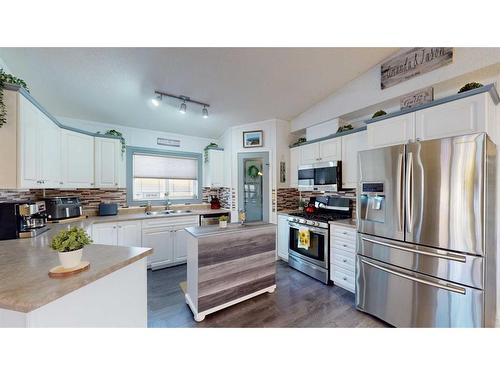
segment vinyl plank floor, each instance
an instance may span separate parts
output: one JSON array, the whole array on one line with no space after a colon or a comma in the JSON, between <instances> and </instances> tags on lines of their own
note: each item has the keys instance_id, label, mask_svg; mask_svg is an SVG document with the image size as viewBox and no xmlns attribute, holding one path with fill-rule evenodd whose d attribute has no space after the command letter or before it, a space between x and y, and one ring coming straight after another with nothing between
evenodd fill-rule
<instances>
[{"instance_id":1,"label":"vinyl plank floor","mask_svg":"<svg viewBox=\"0 0 500 375\"><path fill-rule=\"evenodd\" d=\"M342 327L346 328L357 327L388 327L385 323L371 316L358 311L354 308L354 294L335 286L327 286L291 268L284 261L277 261L277 288L273 294L264 294L209 315L200 323L195 322L189 308L186 304L179 283L186 280L186 266L182 265L155 271L148 271L148 327L311 327Z\"/></svg>"}]
</instances>

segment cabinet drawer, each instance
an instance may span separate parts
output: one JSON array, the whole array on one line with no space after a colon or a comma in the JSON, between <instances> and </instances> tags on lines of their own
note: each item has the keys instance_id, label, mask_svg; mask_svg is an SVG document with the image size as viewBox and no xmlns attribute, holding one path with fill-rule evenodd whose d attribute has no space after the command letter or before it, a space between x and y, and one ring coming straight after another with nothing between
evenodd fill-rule
<instances>
[{"instance_id":1,"label":"cabinet drawer","mask_svg":"<svg viewBox=\"0 0 500 375\"><path fill-rule=\"evenodd\" d=\"M333 238L331 241L331 248L337 250L341 250L355 254L356 250L356 244L357 243L346 240L341 240L337 238Z\"/></svg>"},{"instance_id":2,"label":"cabinet drawer","mask_svg":"<svg viewBox=\"0 0 500 375\"><path fill-rule=\"evenodd\" d=\"M353 242L355 242L356 238L356 230L352 228L343 227L337 226L332 226L331 235L334 239L337 238L347 240Z\"/></svg>"},{"instance_id":3,"label":"cabinet drawer","mask_svg":"<svg viewBox=\"0 0 500 375\"><path fill-rule=\"evenodd\" d=\"M334 268L333 273L333 280L334 284L341 287L354 293L355 291L355 274L348 271L344 271L339 269L340 268Z\"/></svg>"},{"instance_id":4,"label":"cabinet drawer","mask_svg":"<svg viewBox=\"0 0 500 375\"><path fill-rule=\"evenodd\" d=\"M198 215L192 215L194 216L189 216L173 217L157 219L145 219L143 222L143 228L151 228L169 226L174 226L185 227L194 226L198 225L199 221Z\"/></svg>"},{"instance_id":5,"label":"cabinet drawer","mask_svg":"<svg viewBox=\"0 0 500 375\"><path fill-rule=\"evenodd\" d=\"M355 258L352 254L346 255L335 253L332 259L332 262L334 270L338 267L347 271L350 272L354 273L355 271Z\"/></svg>"}]
</instances>

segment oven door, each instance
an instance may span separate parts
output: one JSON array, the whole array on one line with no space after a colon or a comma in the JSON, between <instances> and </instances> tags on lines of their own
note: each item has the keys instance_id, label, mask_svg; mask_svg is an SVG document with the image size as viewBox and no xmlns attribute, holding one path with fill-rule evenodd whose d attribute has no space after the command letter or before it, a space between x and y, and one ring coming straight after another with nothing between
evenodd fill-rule
<instances>
[{"instance_id":1,"label":"oven door","mask_svg":"<svg viewBox=\"0 0 500 375\"><path fill-rule=\"evenodd\" d=\"M289 252L293 255L301 258L319 266L324 268L328 268L328 230L314 227L306 226L294 223L289 223ZM308 229L310 234L310 245L308 249L298 247L299 237L299 229L302 228Z\"/></svg>"}]
</instances>

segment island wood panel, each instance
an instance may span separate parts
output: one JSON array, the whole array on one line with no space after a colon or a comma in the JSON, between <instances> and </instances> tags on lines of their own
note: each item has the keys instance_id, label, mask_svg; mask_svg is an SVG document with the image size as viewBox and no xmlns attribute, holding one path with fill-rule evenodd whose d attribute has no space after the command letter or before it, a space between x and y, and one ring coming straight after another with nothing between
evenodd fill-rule
<instances>
[{"instance_id":1,"label":"island wood panel","mask_svg":"<svg viewBox=\"0 0 500 375\"><path fill-rule=\"evenodd\" d=\"M274 226L260 229L229 233L222 236L213 236L199 237L198 242L198 311L202 312L275 285L275 274L276 270L275 259L276 239Z\"/></svg>"}]
</instances>

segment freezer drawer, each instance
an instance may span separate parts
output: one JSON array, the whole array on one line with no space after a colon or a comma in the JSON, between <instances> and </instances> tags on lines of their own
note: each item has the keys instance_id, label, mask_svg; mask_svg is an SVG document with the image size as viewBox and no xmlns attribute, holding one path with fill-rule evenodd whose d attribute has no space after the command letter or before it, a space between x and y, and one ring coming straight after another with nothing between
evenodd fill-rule
<instances>
[{"instance_id":1,"label":"freezer drawer","mask_svg":"<svg viewBox=\"0 0 500 375\"><path fill-rule=\"evenodd\" d=\"M483 257L475 256L418 245L371 236L364 234L359 234L358 239L359 243L358 248L358 254L380 261L438 278L480 289L484 288L484 278Z\"/></svg>"},{"instance_id":2,"label":"freezer drawer","mask_svg":"<svg viewBox=\"0 0 500 375\"><path fill-rule=\"evenodd\" d=\"M459 285L376 261L372 259L357 255L356 286L356 307L360 310L375 316L397 327L484 327L484 298L483 291Z\"/></svg>"}]
</instances>

